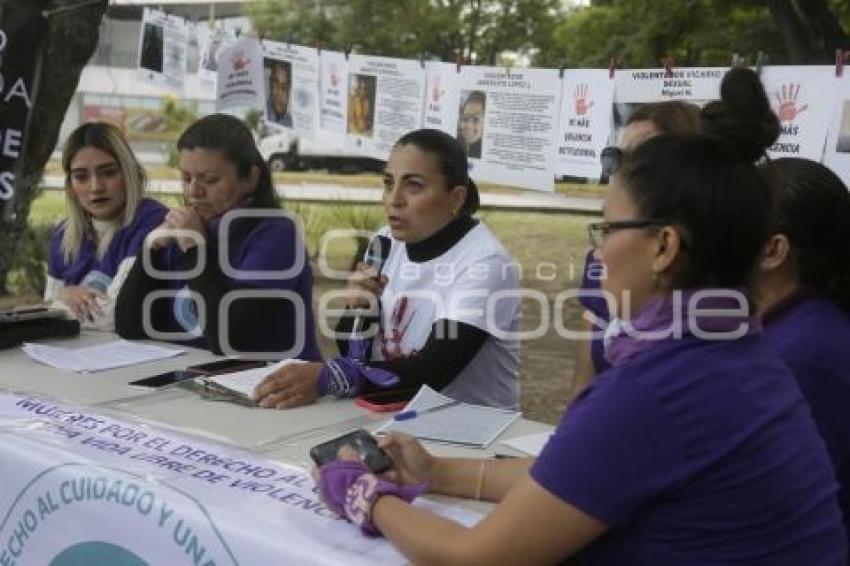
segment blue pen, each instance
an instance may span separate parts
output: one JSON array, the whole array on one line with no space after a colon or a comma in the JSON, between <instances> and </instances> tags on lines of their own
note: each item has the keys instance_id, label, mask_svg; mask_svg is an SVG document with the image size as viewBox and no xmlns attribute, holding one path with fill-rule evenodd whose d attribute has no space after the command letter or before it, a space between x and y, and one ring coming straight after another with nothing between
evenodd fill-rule
<instances>
[{"instance_id":1,"label":"blue pen","mask_svg":"<svg viewBox=\"0 0 850 566\"><path fill-rule=\"evenodd\" d=\"M393 416L394 420L399 421L403 421L412 419L418 416L443 410L461 404L460 401L455 400L450 402L439 405L422 410L418 410L414 409L403 411Z\"/></svg>"}]
</instances>

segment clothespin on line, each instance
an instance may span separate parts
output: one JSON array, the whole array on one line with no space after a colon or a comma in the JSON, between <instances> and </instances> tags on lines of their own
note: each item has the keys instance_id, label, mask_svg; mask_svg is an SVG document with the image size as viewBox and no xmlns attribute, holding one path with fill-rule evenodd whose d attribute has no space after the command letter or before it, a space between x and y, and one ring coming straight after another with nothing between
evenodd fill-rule
<instances>
[{"instance_id":1,"label":"clothespin on line","mask_svg":"<svg viewBox=\"0 0 850 566\"><path fill-rule=\"evenodd\" d=\"M673 66L675 65L675 61L673 57L668 55L660 60L660 64L661 63L665 71L665 77L671 77L674 75L673 70Z\"/></svg>"},{"instance_id":2,"label":"clothespin on line","mask_svg":"<svg viewBox=\"0 0 850 566\"><path fill-rule=\"evenodd\" d=\"M835 77L842 77L844 65L850 63L850 49L844 50L840 49L836 49L835 68Z\"/></svg>"}]
</instances>

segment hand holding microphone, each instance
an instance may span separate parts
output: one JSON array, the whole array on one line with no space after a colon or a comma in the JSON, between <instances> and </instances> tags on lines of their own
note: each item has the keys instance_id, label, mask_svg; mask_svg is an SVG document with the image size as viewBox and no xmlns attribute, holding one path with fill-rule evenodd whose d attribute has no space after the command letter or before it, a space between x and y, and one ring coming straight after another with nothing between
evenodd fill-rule
<instances>
[{"instance_id":1,"label":"hand holding microphone","mask_svg":"<svg viewBox=\"0 0 850 566\"><path fill-rule=\"evenodd\" d=\"M370 243L366 256L365 261L358 264L356 273L349 281L350 294L348 300L348 308L363 309L369 309L364 312L358 312L353 325L351 338L358 337L363 331L363 326L370 315L375 316L378 312L370 312L373 306L377 304L387 282L387 278L381 274L384 264L389 256L391 245L391 241L388 237L379 235L374 237Z\"/></svg>"}]
</instances>

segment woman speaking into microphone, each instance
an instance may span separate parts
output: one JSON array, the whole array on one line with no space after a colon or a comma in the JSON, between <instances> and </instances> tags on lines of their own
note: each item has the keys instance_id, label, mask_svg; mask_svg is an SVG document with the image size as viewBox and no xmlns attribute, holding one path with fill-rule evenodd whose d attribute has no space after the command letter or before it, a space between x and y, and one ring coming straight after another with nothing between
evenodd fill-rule
<instances>
[{"instance_id":1,"label":"woman speaking into microphone","mask_svg":"<svg viewBox=\"0 0 850 566\"><path fill-rule=\"evenodd\" d=\"M516 267L510 255L485 224L472 217L479 204L478 188L469 177L467 157L459 141L447 134L433 129L419 129L400 138L390 154L383 176L383 203L388 225L377 232L390 244L377 253L381 269L362 263L349 284L347 303L353 314L370 305L379 304L378 326L369 333L351 317L343 318L339 329L354 330L354 339L340 343L341 356L322 363L292 364L279 369L258 386L254 394L261 407L287 408L310 403L323 394L351 397L381 389L415 389L424 384L460 401L505 408L518 407L519 323L520 305ZM362 340L368 333L374 336L371 340Z\"/></svg>"}]
</instances>

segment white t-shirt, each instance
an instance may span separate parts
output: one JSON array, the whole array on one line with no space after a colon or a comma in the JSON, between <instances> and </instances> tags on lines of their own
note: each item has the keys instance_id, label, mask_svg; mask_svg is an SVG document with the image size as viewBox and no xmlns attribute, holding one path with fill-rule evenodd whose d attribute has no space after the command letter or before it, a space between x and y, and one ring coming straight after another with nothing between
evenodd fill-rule
<instances>
[{"instance_id":1,"label":"white t-shirt","mask_svg":"<svg viewBox=\"0 0 850 566\"><path fill-rule=\"evenodd\" d=\"M489 334L482 347L468 364L441 393L468 403L515 409L519 404L519 339L520 303L516 265L507 251L487 227L479 222L445 253L433 259L419 263L410 260L404 242L393 239L387 226L377 233L391 238L392 246L381 273L389 279L381 298L381 329L373 344L372 359L384 360L415 355L425 344L435 321L442 319L461 322L481 329Z\"/></svg>"}]
</instances>

